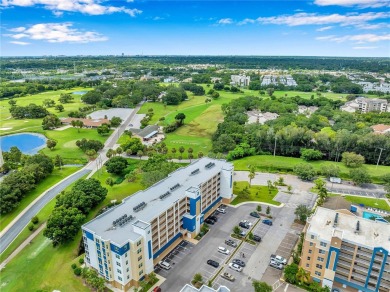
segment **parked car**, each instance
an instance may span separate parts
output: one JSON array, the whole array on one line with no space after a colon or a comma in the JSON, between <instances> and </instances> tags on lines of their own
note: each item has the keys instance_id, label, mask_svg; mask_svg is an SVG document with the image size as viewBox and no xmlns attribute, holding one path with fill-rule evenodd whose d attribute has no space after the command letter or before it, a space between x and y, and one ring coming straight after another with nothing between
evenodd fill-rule
<instances>
[{"instance_id":1,"label":"parked car","mask_svg":"<svg viewBox=\"0 0 390 292\"><path fill-rule=\"evenodd\" d=\"M220 247L222 246L218 247L218 252L219 252L223 254L229 255L230 253L231 252L224 247Z\"/></svg>"},{"instance_id":2,"label":"parked car","mask_svg":"<svg viewBox=\"0 0 390 292\"><path fill-rule=\"evenodd\" d=\"M207 263L208 264L216 268L220 267L219 266L219 263L213 260L208 260Z\"/></svg>"},{"instance_id":3,"label":"parked car","mask_svg":"<svg viewBox=\"0 0 390 292\"><path fill-rule=\"evenodd\" d=\"M232 262L233 263L238 265L242 267L245 267L245 262L239 259L233 259Z\"/></svg>"},{"instance_id":4,"label":"parked car","mask_svg":"<svg viewBox=\"0 0 390 292\"><path fill-rule=\"evenodd\" d=\"M241 272L242 271L242 267L238 265L233 263L229 263L229 268L230 268L238 272Z\"/></svg>"},{"instance_id":5,"label":"parked car","mask_svg":"<svg viewBox=\"0 0 390 292\"><path fill-rule=\"evenodd\" d=\"M262 219L262 223L266 224L267 225L272 226L273 225L272 221L268 219L264 219L263 221Z\"/></svg>"},{"instance_id":6,"label":"parked car","mask_svg":"<svg viewBox=\"0 0 390 292\"><path fill-rule=\"evenodd\" d=\"M246 231L242 230L239 235L242 237L245 237L246 235Z\"/></svg>"},{"instance_id":7,"label":"parked car","mask_svg":"<svg viewBox=\"0 0 390 292\"><path fill-rule=\"evenodd\" d=\"M166 270L168 270L172 267L171 266L168 262L162 261L160 261L159 264L160 267Z\"/></svg>"},{"instance_id":8,"label":"parked car","mask_svg":"<svg viewBox=\"0 0 390 292\"><path fill-rule=\"evenodd\" d=\"M154 292L161 292L162 291L160 287L158 286L157 286L151 291Z\"/></svg>"},{"instance_id":9,"label":"parked car","mask_svg":"<svg viewBox=\"0 0 390 292\"><path fill-rule=\"evenodd\" d=\"M271 256L271 260L273 260L281 264L286 265L287 263L287 259L284 258L284 257L277 255L272 254Z\"/></svg>"},{"instance_id":10,"label":"parked car","mask_svg":"<svg viewBox=\"0 0 390 292\"><path fill-rule=\"evenodd\" d=\"M250 226L254 225L250 222L251 221L246 220L244 220L240 221Z\"/></svg>"},{"instance_id":11,"label":"parked car","mask_svg":"<svg viewBox=\"0 0 390 292\"><path fill-rule=\"evenodd\" d=\"M257 242L261 242L261 237L257 235L253 235L253 240Z\"/></svg>"},{"instance_id":12,"label":"parked car","mask_svg":"<svg viewBox=\"0 0 390 292\"><path fill-rule=\"evenodd\" d=\"M204 222L208 224L213 225L215 224L215 221L209 218L205 219Z\"/></svg>"},{"instance_id":13,"label":"parked car","mask_svg":"<svg viewBox=\"0 0 390 292\"><path fill-rule=\"evenodd\" d=\"M226 210L224 208L220 207L218 209L217 207L217 212L224 214L226 213Z\"/></svg>"},{"instance_id":14,"label":"parked car","mask_svg":"<svg viewBox=\"0 0 390 292\"><path fill-rule=\"evenodd\" d=\"M237 243L234 241L230 239L226 240L225 239L225 244L229 246L234 247L234 248L237 247Z\"/></svg>"},{"instance_id":15,"label":"parked car","mask_svg":"<svg viewBox=\"0 0 390 292\"><path fill-rule=\"evenodd\" d=\"M249 225L243 222L241 222L240 221L239 226L246 229L249 229L251 227Z\"/></svg>"},{"instance_id":16,"label":"parked car","mask_svg":"<svg viewBox=\"0 0 390 292\"><path fill-rule=\"evenodd\" d=\"M257 218L260 218L260 215L255 211L253 212L252 213L251 211L250 216Z\"/></svg>"},{"instance_id":17,"label":"parked car","mask_svg":"<svg viewBox=\"0 0 390 292\"><path fill-rule=\"evenodd\" d=\"M218 221L218 218L216 216L212 215L207 218L213 220L216 222Z\"/></svg>"},{"instance_id":18,"label":"parked car","mask_svg":"<svg viewBox=\"0 0 390 292\"><path fill-rule=\"evenodd\" d=\"M333 288L332 291L333 292L339 292L341 291L337 288Z\"/></svg>"},{"instance_id":19,"label":"parked car","mask_svg":"<svg viewBox=\"0 0 390 292\"><path fill-rule=\"evenodd\" d=\"M235 279L236 278L232 277L234 276L226 272L224 273L223 274L222 272L221 277L225 279L233 282Z\"/></svg>"},{"instance_id":20,"label":"parked car","mask_svg":"<svg viewBox=\"0 0 390 292\"><path fill-rule=\"evenodd\" d=\"M283 265L280 263L276 261L272 260L270 260L269 266L270 266L277 269L281 270L283 269Z\"/></svg>"}]
</instances>

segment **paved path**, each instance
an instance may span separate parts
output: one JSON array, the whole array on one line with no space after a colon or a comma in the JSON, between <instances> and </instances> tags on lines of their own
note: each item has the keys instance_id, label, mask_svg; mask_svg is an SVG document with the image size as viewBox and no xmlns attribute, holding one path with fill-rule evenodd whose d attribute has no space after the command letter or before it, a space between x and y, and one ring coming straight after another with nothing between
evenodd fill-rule
<instances>
[{"instance_id":1,"label":"paved path","mask_svg":"<svg viewBox=\"0 0 390 292\"><path fill-rule=\"evenodd\" d=\"M19 245L17 249L11 253L11 255L0 264L0 270L2 270L6 265L9 262L26 247L46 226L46 223L44 223L36 230L20 245Z\"/></svg>"},{"instance_id":2,"label":"paved path","mask_svg":"<svg viewBox=\"0 0 390 292\"><path fill-rule=\"evenodd\" d=\"M106 141L104 147L101 151L97 159L88 163L84 168L62 180L35 200L20 213L0 234L0 253L2 253L13 241L36 214L59 193L65 189L68 186L85 175L89 173L88 178L99 169L102 167L107 159L106 152L113 147L119 138L126 129L128 125L132 120L142 104L140 104L132 111L124 122L117 128L114 131Z\"/></svg>"}]
</instances>

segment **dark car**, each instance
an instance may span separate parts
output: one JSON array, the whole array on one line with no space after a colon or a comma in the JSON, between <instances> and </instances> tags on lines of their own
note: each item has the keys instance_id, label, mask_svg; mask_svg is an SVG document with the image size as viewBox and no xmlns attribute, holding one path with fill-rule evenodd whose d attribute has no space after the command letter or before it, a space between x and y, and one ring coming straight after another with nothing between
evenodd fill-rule
<instances>
[{"instance_id":1,"label":"dark car","mask_svg":"<svg viewBox=\"0 0 390 292\"><path fill-rule=\"evenodd\" d=\"M245 267L245 262L239 259L233 259L232 261L233 263L238 265L242 267Z\"/></svg>"},{"instance_id":2,"label":"dark car","mask_svg":"<svg viewBox=\"0 0 390 292\"><path fill-rule=\"evenodd\" d=\"M267 225L272 226L273 225L272 221L268 219L265 219L261 222Z\"/></svg>"},{"instance_id":3,"label":"dark car","mask_svg":"<svg viewBox=\"0 0 390 292\"><path fill-rule=\"evenodd\" d=\"M219 263L213 260L208 260L207 263L208 264L216 268L220 267L219 266Z\"/></svg>"},{"instance_id":4,"label":"dark car","mask_svg":"<svg viewBox=\"0 0 390 292\"><path fill-rule=\"evenodd\" d=\"M216 216L212 215L207 218L210 219L211 219L215 221L216 223L218 220L218 218Z\"/></svg>"},{"instance_id":5,"label":"dark car","mask_svg":"<svg viewBox=\"0 0 390 292\"><path fill-rule=\"evenodd\" d=\"M157 286L151 291L154 292L161 292L162 291L160 287L158 286Z\"/></svg>"},{"instance_id":6,"label":"dark car","mask_svg":"<svg viewBox=\"0 0 390 292\"><path fill-rule=\"evenodd\" d=\"M253 240L257 242L261 242L261 237L257 235L253 235Z\"/></svg>"},{"instance_id":7,"label":"dark car","mask_svg":"<svg viewBox=\"0 0 390 292\"><path fill-rule=\"evenodd\" d=\"M234 247L234 248L237 247L237 243L234 241L230 239L226 240L225 239L225 244L229 246Z\"/></svg>"},{"instance_id":8,"label":"dark car","mask_svg":"<svg viewBox=\"0 0 390 292\"><path fill-rule=\"evenodd\" d=\"M245 222L241 222L240 221L239 226L243 228L248 229L250 228L249 224L243 223Z\"/></svg>"},{"instance_id":9,"label":"dark car","mask_svg":"<svg viewBox=\"0 0 390 292\"><path fill-rule=\"evenodd\" d=\"M257 212L253 211L255 212L251 212L250 215L251 216L256 218L260 218L260 216Z\"/></svg>"},{"instance_id":10,"label":"dark car","mask_svg":"<svg viewBox=\"0 0 390 292\"><path fill-rule=\"evenodd\" d=\"M215 224L215 221L209 218L207 218L207 220L206 218L204 222L208 224L213 225Z\"/></svg>"}]
</instances>

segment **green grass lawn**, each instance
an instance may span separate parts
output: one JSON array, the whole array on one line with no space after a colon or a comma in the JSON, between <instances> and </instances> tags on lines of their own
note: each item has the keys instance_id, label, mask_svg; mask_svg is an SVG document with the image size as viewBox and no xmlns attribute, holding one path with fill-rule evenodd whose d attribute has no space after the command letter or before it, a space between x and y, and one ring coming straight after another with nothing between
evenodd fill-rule
<instances>
[{"instance_id":1,"label":"green grass lawn","mask_svg":"<svg viewBox=\"0 0 390 292\"><path fill-rule=\"evenodd\" d=\"M246 157L233 162L236 170L249 170L248 166L251 165L255 166L258 171L271 172L292 172L295 165L299 163L306 162L302 159L298 158L278 156L266 155L258 155L256 156ZM390 172L390 167L386 166L365 165L366 169L367 168L373 182L377 183L381 183L381 177L386 174ZM344 164L340 162L324 161L314 161L309 163L318 171L320 170L322 165L327 164L333 164L337 165L340 169L340 177L343 179L349 179L349 170Z\"/></svg>"},{"instance_id":2,"label":"green grass lawn","mask_svg":"<svg viewBox=\"0 0 390 292\"><path fill-rule=\"evenodd\" d=\"M263 186L255 185L249 186L249 182L244 181L234 182L233 193L238 196L231 202L232 205L236 205L240 203L254 201L258 202L262 202L272 204L277 206L281 205L279 204L281 203L273 200L278 191L277 189L272 189L270 193L267 186ZM249 198L245 198L241 197L240 193L245 187L249 187L249 189L250 193Z\"/></svg>"},{"instance_id":3,"label":"green grass lawn","mask_svg":"<svg viewBox=\"0 0 390 292\"><path fill-rule=\"evenodd\" d=\"M36 188L28 193L22 200L16 209L15 209L10 213L3 215L1 215L0 220L0 231L4 229L9 223L33 201L44 192L57 183L66 177L70 175L81 168L75 167L66 167L60 170L56 168L50 175L41 182L40 182Z\"/></svg>"},{"instance_id":4,"label":"green grass lawn","mask_svg":"<svg viewBox=\"0 0 390 292\"><path fill-rule=\"evenodd\" d=\"M346 200L356 205L363 204L368 207L376 208L387 211L390 211L390 207L384 199L378 199L362 197L352 196L343 196Z\"/></svg>"},{"instance_id":5,"label":"green grass lawn","mask_svg":"<svg viewBox=\"0 0 390 292\"><path fill-rule=\"evenodd\" d=\"M51 291L55 290L66 291L91 291L84 286L81 279L73 275L73 271L70 266L78 256L77 252L81 237L81 230L73 242L59 247L53 248L50 241L43 237L42 232L34 239L32 243L13 259L2 272L2 276L0 282L1 291L35 291L40 290ZM96 207L88 216L86 222L95 217L99 210L114 199L120 200L144 188L140 183L140 177L134 182L130 182L124 181L120 184L113 187L106 186L105 181L110 175L103 168L103 172L94 173L93 177L98 179L103 182L103 186L108 187L108 194L105 200ZM3 261L31 232L26 228L0 257ZM53 200L39 212L38 216L43 223L46 220L55 206L55 200ZM141 162L137 160L129 160L130 164L136 166ZM67 190L71 189L70 185ZM113 176L114 180L117 178Z\"/></svg>"},{"instance_id":6,"label":"green grass lawn","mask_svg":"<svg viewBox=\"0 0 390 292\"><path fill-rule=\"evenodd\" d=\"M22 131L30 131L34 132L38 131L41 132L42 130L41 126L42 119L28 119L16 120L12 118L9 112L10 105L8 103L9 99L2 99L0 102L0 109L1 113L0 120L1 126L0 135L9 134ZM38 105L42 105L43 100L48 99L54 99L58 105L59 104L58 99L61 93L71 93L75 91L81 90L83 91L90 90L93 88L74 88L70 90L66 90L50 91L38 94L15 98L17 105L22 106L26 106L30 104L30 103L34 103ZM54 113L60 117L67 117L69 112L77 110L82 106L86 106L81 102L81 95L77 95L73 94L74 99L72 103L64 104L64 111L60 113L53 108L48 108L48 111Z\"/></svg>"}]
</instances>

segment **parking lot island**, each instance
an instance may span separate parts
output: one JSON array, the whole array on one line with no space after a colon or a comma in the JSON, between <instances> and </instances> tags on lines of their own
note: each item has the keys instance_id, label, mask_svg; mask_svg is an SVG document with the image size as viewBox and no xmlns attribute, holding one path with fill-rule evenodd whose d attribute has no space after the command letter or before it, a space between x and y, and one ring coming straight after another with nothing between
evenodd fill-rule
<instances>
[{"instance_id":1,"label":"parking lot island","mask_svg":"<svg viewBox=\"0 0 390 292\"><path fill-rule=\"evenodd\" d=\"M109 210L82 226L85 251L85 261L88 266L97 270L113 287L126 291L135 286L139 286L139 282L143 280L146 275L154 271L155 265L159 264L161 268L167 270L171 269L170 263L161 260L187 238L194 238L199 232L205 218L215 211L222 203L230 203L232 196L233 165L225 161L206 158L201 158L188 166L177 170L164 179L147 189L139 192L123 200L121 204Z\"/></svg>"}]
</instances>

